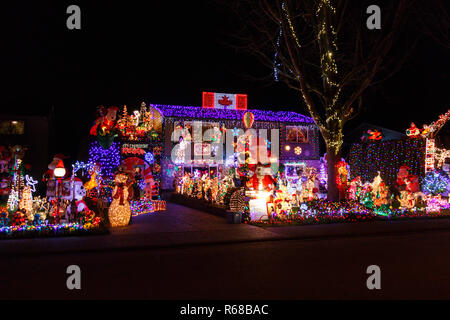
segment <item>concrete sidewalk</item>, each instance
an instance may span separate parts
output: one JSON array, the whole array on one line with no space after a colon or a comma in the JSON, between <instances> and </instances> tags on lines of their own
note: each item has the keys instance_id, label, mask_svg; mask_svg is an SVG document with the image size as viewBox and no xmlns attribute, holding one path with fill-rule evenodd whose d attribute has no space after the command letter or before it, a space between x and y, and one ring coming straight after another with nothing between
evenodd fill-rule
<instances>
[{"instance_id":1,"label":"concrete sidewalk","mask_svg":"<svg viewBox=\"0 0 450 320\"><path fill-rule=\"evenodd\" d=\"M273 241L299 239L327 239L339 237L384 236L391 235L443 231L450 232L450 219L435 219L400 221L379 221L359 223L346 223L303 226L289 226L267 227L263 228L245 224L235 225L226 223L225 219L213 215L172 203L168 203L166 211L135 217L132 224L124 228L111 229L111 235L104 235L80 237L44 238L13 240L0 240L0 254L3 258L30 255L60 254L80 252L91 252L111 250L135 250L145 248L163 248L200 245L206 245L260 241Z\"/></svg>"}]
</instances>

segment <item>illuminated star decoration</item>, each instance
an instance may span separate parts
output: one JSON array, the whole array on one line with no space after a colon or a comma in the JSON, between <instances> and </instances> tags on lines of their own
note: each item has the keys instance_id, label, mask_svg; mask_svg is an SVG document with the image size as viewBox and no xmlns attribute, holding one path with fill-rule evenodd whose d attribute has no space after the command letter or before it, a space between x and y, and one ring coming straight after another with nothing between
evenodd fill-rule
<instances>
[{"instance_id":1,"label":"illuminated star decoration","mask_svg":"<svg viewBox=\"0 0 450 320\"><path fill-rule=\"evenodd\" d=\"M29 187L30 187L31 192L36 192L36 188L35 186L38 182L39 181L32 179L34 178L28 175L25 176L26 181L26 185Z\"/></svg>"}]
</instances>

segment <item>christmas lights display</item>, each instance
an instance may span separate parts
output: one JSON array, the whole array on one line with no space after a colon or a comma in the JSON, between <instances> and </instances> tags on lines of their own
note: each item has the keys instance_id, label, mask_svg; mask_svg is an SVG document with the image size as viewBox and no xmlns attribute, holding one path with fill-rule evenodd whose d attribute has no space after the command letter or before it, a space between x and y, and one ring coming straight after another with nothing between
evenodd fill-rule
<instances>
[{"instance_id":1,"label":"christmas lights display","mask_svg":"<svg viewBox=\"0 0 450 320\"><path fill-rule=\"evenodd\" d=\"M429 125L425 125L421 131L413 122L406 131L407 135L406 139L386 141L366 141L352 146L349 156L349 161L351 169L351 181L348 190L349 199L359 200L367 207L374 210L375 214L390 218L444 215L448 214L448 201L449 181L448 174L441 170L437 170L436 166L442 168L446 157L446 152L436 147L434 137L448 119L448 112L444 115L440 115L439 120ZM372 183L366 182L373 179Z\"/></svg>"},{"instance_id":2,"label":"christmas lights display","mask_svg":"<svg viewBox=\"0 0 450 320\"><path fill-rule=\"evenodd\" d=\"M245 161L243 163L223 171L219 170L205 171L196 170L192 172L182 172L176 177L175 192L194 198L203 200L208 203L229 209L243 214L243 221L257 221L262 220L285 219L297 211L300 205L318 199L318 192L321 184L317 176L317 169L313 167L308 167L305 162L290 162L280 167L278 172L274 173L270 165L252 165ZM249 158L247 152L246 161ZM236 189L237 185L242 187Z\"/></svg>"},{"instance_id":3,"label":"christmas lights display","mask_svg":"<svg viewBox=\"0 0 450 320\"><path fill-rule=\"evenodd\" d=\"M383 133L375 129L373 130L368 129L366 133L365 132L361 138L362 141L373 140L377 140L375 141L382 140L383 138Z\"/></svg>"},{"instance_id":4,"label":"christmas lights display","mask_svg":"<svg viewBox=\"0 0 450 320\"><path fill-rule=\"evenodd\" d=\"M190 118L197 119L207 114L220 122L218 128L224 126L230 128L234 141L235 154L226 158L225 165L219 166L207 161L193 161L191 165L181 162L172 165L171 170L167 169L174 178L175 192L229 209L232 202L250 222L262 222L267 223L295 221L300 222L308 219L326 221L360 221L376 218L395 218L427 216L438 211L425 209L440 203L440 214L447 214L442 200L437 201L421 191L420 182L425 173L426 141L422 136L413 137L416 131L413 125L407 139L384 141L381 131L370 130L363 142L352 146L348 162L343 159L336 163L336 182L339 187L342 203L325 202L321 200L326 195L327 173L326 155L319 161L318 165L310 166L306 163L307 153L318 152L310 147L315 145L315 131L313 126L280 126L280 161L283 166L282 170L272 170L272 165L250 162L251 146L261 143L245 134L242 128L261 127L265 122L257 121L261 113L250 111L241 112L210 109L206 110L198 109L197 115L189 114ZM165 127L179 127L181 131L187 129L187 122L177 122L168 117L165 121ZM179 107L167 106L158 106L162 113L171 115ZM261 146L268 148L271 142L267 139ZM245 207L239 205L245 197L248 203ZM190 109L178 110L186 116ZM186 135L182 140L193 139L191 135ZM242 118L240 126L237 120L238 116ZM237 156L244 157L237 161Z\"/></svg>"},{"instance_id":5,"label":"christmas lights display","mask_svg":"<svg viewBox=\"0 0 450 320\"><path fill-rule=\"evenodd\" d=\"M153 201L145 198L142 198L138 200L132 200L130 203L130 207L132 215L133 216L137 216L139 215L151 213L155 211L153 207Z\"/></svg>"},{"instance_id":6,"label":"christmas lights display","mask_svg":"<svg viewBox=\"0 0 450 320\"><path fill-rule=\"evenodd\" d=\"M433 139L439 131L446 123L449 120L450 116L450 108L446 113L439 116L437 121L435 121L432 123L428 125L424 125L422 130L418 129L413 122L412 124L411 122L411 127L406 130L406 134L410 137L418 137L419 135L425 138L428 138Z\"/></svg>"},{"instance_id":7,"label":"christmas lights display","mask_svg":"<svg viewBox=\"0 0 450 320\"><path fill-rule=\"evenodd\" d=\"M254 116L254 122L279 122L302 123L314 124L313 119L295 112L277 111L279 112L251 109L246 110L232 109L226 109L206 108L191 106L182 106L164 105L154 104L156 105L151 105L161 111L163 117L174 117L188 119L219 119L238 120L241 122L243 117L246 112L251 112ZM228 125L227 128L231 128Z\"/></svg>"},{"instance_id":8,"label":"christmas lights display","mask_svg":"<svg viewBox=\"0 0 450 320\"><path fill-rule=\"evenodd\" d=\"M448 193L450 186L450 180L446 172L439 171L432 171L428 172L422 181L422 189L425 194L430 194L436 196L439 194Z\"/></svg>"},{"instance_id":9,"label":"christmas lights display","mask_svg":"<svg viewBox=\"0 0 450 320\"><path fill-rule=\"evenodd\" d=\"M91 173L91 180L85 185L87 190L94 190L88 194L93 199L100 199L109 206L108 215L109 222L112 227L123 226L129 223L131 215L150 213L156 211L165 210L165 201L154 199L159 196L159 189L161 173L161 160L163 148L162 139L162 116L160 111L152 106L147 107L144 101L138 110L134 110L130 116L126 105L120 115L107 116L113 111L117 112L118 108L113 107L108 109L106 116L99 118L96 122L101 128L105 118L109 121L106 132L115 134L110 136L117 140L110 143L108 149L98 141L98 135L99 131L91 130L91 134L97 132L97 140L92 143L89 161L100 168L101 178L98 182L95 178L96 172Z\"/></svg>"},{"instance_id":10,"label":"christmas lights display","mask_svg":"<svg viewBox=\"0 0 450 320\"><path fill-rule=\"evenodd\" d=\"M22 159L24 154L20 155L16 153L14 157L14 164L9 167L12 177L9 188L10 192L8 198L7 205L1 210L0 223L0 239L6 239L28 237L81 235L100 232L100 218L95 216L95 212L90 211L85 205L77 216L69 217L70 207L71 192L75 191L77 195L76 200L82 199L85 194L80 195L78 185L74 188L71 179L56 181L53 171L57 168L62 169L62 156L57 155L49 166L49 171L43 176L49 187L47 191L48 197L43 198L32 195L36 190L37 181L27 174ZM73 173L88 166L78 163L74 167ZM79 185L83 187L80 180Z\"/></svg>"},{"instance_id":11,"label":"christmas lights display","mask_svg":"<svg viewBox=\"0 0 450 320\"><path fill-rule=\"evenodd\" d=\"M161 178L161 163L163 146L162 135L163 132L161 111L153 106L148 106L142 101L139 110L135 110L132 115L128 115L127 106L124 106L122 115L117 122L117 127L120 133L119 138L122 142L122 166L124 166L129 174L134 176L134 192L136 201L145 196L149 200L159 198Z\"/></svg>"},{"instance_id":12,"label":"christmas lights display","mask_svg":"<svg viewBox=\"0 0 450 320\"><path fill-rule=\"evenodd\" d=\"M160 199L160 188L171 189L185 197L204 201L205 205L215 206L242 214L242 222L271 224L349 222L418 217L432 217L450 214L448 199L450 187L448 174L442 170L449 151L436 147L434 136L448 119L448 112L437 121L419 130L412 122L405 139L384 141L381 131L369 130L362 142L352 145L347 162L344 158L335 163L336 181L342 202L325 201L327 186L327 156L319 157L319 131L313 120L295 112L276 112L251 109L229 108L231 102L223 97L218 102L224 108L141 104L139 109L129 113L126 105L118 115L119 107L98 107L99 116L92 128L88 162L77 161L72 164L72 172L66 176L62 155L56 155L44 176L47 186L47 198L33 197L38 182L25 172L25 167L22 161L25 150L16 145L8 155L0 146L0 171L1 195L6 194L5 205L0 208L0 239L28 234L37 236L82 234L99 231L104 223L117 227L129 225L132 216L150 214L167 209L165 201ZM333 51L323 53L321 64L325 72L325 79L332 87L335 73ZM220 147L227 147L231 146L231 154L221 154ZM289 31L290 13L284 8L287 26ZM261 149L270 162L261 163ZM202 126L199 135L194 124L199 122Z\"/></svg>"},{"instance_id":13,"label":"christmas lights display","mask_svg":"<svg viewBox=\"0 0 450 320\"><path fill-rule=\"evenodd\" d=\"M114 182L115 182L115 187L113 193L113 200L109 208L108 215L109 220L112 227L116 227L125 226L129 223L131 216L130 202L133 196L132 191L133 193L129 179L127 175L122 173L116 175Z\"/></svg>"},{"instance_id":14,"label":"christmas lights display","mask_svg":"<svg viewBox=\"0 0 450 320\"><path fill-rule=\"evenodd\" d=\"M438 169L442 169L444 168L445 160L449 158L450 158L450 150L443 149L439 148L435 148L434 154L435 156L435 168Z\"/></svg>"},{"instance_id":15,"label":"christmas lights display","mask_svg":"<svg viewBox=\"0 0 450 320\"><path fill-rule=\"evenodd\" d=\"M218 168L219 172L226 171L231 168L236 169L237 173L244 176L252 174L258 161L255 154L259 154L258 150L266 154L275 172L277 165L288 161L296 161L300 158L313 160L311 165L319 166L319 134L317 126L311 118L294 112L277 112L253 109L244 110L208 107L208 108L189 106L151 105L160 111L163 116L163 127L166 138L165 149L161 163L162 181L162 188L171 190L176 183L174 179L182 172L187 171L193 176L195 168L208 172L209 167ZM250 160L251 171L244 162L246 137L248 127L254 131L251 135L249 149L255 159ZM305 137L288 143L285 135L301 131ZM170 135L172 144L168 144L167 139ZM194 129L196 124L200 123L200 129ZM206 131L211 133L205 139ZM218 175L219 182L224 175ZM285 149L286 144L290 146L289 150Z\"/></svg>"},{"instance_id":16,"label":"christmas lights display","mask_svg":"<svg viewBox=\"0 0 450 320\"><path fill-rule=\"evenodd\" d=\"M425 152L425 143L424 139L403 139L401 140L377 141L366 143L359 143L353 144L349 153L348 162L350 166L350 171L352 179L358 176L364 181L372 181L377 175L379 170L385 182L390 187L394 187L396 181L399 168L404 165L408 166L413 174L419 176L423 176L424 172Z\"/></svg>"},{"instance_id":17,"label":"christmas lights display","mask_svg":"<svg viewBox=\"0 0 450 320\"><path fill-rule=\"evenodd\" d=\"M104 231L98 228L95 223L84 224L80 223L62 223L60 224L44 224L38 225L30 224L7 226L0 226L0 239L7 239L20 238L25 236L28 237L45 237L72 236L89 235L87 234L103 233Z\"/></svg>"},{"instance_id":18,"label":"christmas lights display","mask_svg":"<svg viewBox=\"0 0 450 320\"><path fill-rule=\"evenodd\" d=\"M102 176L106 179L112 179L113 174L120 164L121 162L120 147L120 143L116 142L112 142L110 146L106 149L102 147L98 141L93 141L89 150L89 158L88 162L98 165L101 171Z\"/></svg>"}]
</instances>

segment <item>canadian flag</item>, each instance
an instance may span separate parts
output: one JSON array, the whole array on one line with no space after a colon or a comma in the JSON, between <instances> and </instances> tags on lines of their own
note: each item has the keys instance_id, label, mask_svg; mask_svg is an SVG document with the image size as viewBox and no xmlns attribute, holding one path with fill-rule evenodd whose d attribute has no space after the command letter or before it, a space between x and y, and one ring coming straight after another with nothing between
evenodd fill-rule
<instances>
[{"instance_id":1,"label":"canadian flag","mask_svg":"<svg viewBox=\"0 0 450 320\"><path fill-rule=\"evenodd\" d=\"M203 108L229 109L247 110L247 94L235 94L221 93L207 92L203 92L203 105L202 103Z\"/></svg>"}]
</instances>

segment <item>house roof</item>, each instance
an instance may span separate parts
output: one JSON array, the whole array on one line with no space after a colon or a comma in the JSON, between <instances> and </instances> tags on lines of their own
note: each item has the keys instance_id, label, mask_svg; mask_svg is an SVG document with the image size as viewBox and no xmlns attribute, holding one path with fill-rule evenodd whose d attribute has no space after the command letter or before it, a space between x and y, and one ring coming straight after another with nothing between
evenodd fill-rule
<instances>
[{"instance_id":1,"label":"house roof","mask_svg":"<svg viewBox=\"0 0 450 320\"><path fill-rule=\"evenodd\" d=\"M209 119L242 119L243 114L248 111L252 112L254 115L255 121L282 122L299 123L304 123L313 124L314 122L312 118L295 112L285 111L280 111L276 112L263 110L250 109L246 110L239 110L221 109L205 108L197 106L182 106L166 105L152 104L152 106L158 109L164 117L181 117L186 118Z\"/></svg>"},{"instance_id":2,"label":"house roof","mask_svg":"<svg viewBox=\"0 0 450 320\"><path fill-rule=\"evenodd\" d=\"M395 140L400 139L406 137L406 134L396 131L379 126L368 123L361 123L361 124L346 134L345 135L347 141L349 142L360 141L361 138L363 134L367 132L367 130L371 129L371 130L375 129L381 132L383 136L383 140Z\"/></svg>"}]
</instances>

